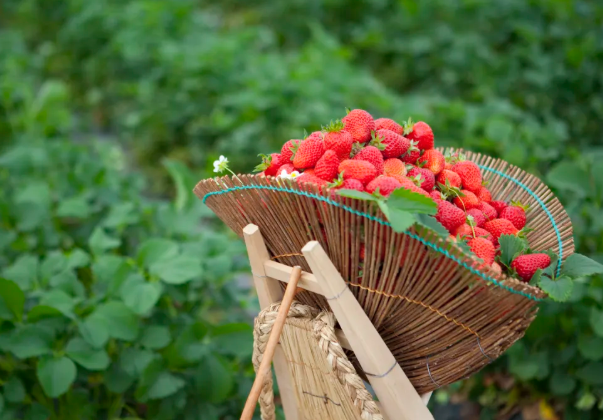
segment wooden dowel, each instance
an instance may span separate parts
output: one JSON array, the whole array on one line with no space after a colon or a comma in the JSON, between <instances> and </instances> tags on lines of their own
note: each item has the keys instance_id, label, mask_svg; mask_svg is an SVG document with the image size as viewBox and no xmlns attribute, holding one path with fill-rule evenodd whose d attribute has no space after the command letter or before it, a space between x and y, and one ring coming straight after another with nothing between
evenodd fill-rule
<instances>
[{"instance_id":1,"label":"wooden dowel","mask_svg":"<svg viewBox=\"0 0 603 420\"><path fill-rule=\"evenodd\" d=\"M297 291L297 285L301 275L301 268L297 266L293 268L289 282L287 286L274 324L267 343L260 366L257 372L256 377L239 420L251 420L264 383L267 375L271 374L271 365L274 354L292 302Z\"/></svg>"}]
</instances>

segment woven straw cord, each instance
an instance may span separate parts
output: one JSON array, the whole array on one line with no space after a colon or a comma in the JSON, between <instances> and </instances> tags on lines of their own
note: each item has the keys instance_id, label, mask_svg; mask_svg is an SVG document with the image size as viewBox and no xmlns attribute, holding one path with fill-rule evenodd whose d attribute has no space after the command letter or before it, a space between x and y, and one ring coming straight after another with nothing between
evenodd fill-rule
<instances>
[{"instance_id":1,"label":"woven straw cord","mask_svg":"<svg viewBox=\"0 0 603 420\"><path fill-rule=\"evenodd\" d=\"M312 321L312 332L318 347L324 354L328 363L339 382L345 388L354 406L360 411L362 420L384 420L379 410L371 395L366 389L362 380L347 357L336 337L334 328L335 320L333 313L323 312L297 302L293 302L288 315L287 323L300 324L295 321ZM254 331L254 345L252 359L255 371L259 368L271 330L276 319L280 303L275 303L261 312L255 320ZM272 378L269 374L263 387L259 402L263 420L275 420L275 410Z\"/></svg>"}]
</instances>

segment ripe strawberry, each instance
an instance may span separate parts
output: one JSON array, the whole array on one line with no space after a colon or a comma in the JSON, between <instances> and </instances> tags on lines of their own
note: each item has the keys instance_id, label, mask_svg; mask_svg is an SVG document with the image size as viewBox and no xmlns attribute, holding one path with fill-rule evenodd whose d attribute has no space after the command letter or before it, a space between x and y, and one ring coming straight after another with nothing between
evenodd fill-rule
<instances>
[{"instance_id":1,"label":"ripe strawberry","mask_svg":"<svg viewBox=\"0 0 603 420\"><path fill-rule=\"evenodd\" d=\"M423 167L428 169L435 175L437 175L443 171L445 164L445 159L442 153L435 149L427 149L423 154L416 162L424 163Z\"/></svg>"},{"instance_id":2,"label":"ripe strawberry","mask_svg":"<svg viewBox=\"0 0 603 420\"><path fill-rule=\"evenodd\" d=\"M410 140L410 146L407 151L404 155L400 157L404 162L411 164L416 164L421 152L417 146L418 142Z\"/></svg>"},{"instance_id":3,"label":"ripe strawberry","mask_svg":"<svg viewBox=\"0 0 603 420\"><path fill-rule=\"evenodd\" d=\"M305 140L312 138L320 139L324 139L324 133L321 131L316 131L314 132L313 132L304 139Z\"/></svg>"},{"instance_id":4,"label":"ripe strawberry","mask_svg":"<svg viewBox=\"0 0 603 420\"><path fill-rule=\"evenodd\" d=\"M340 121L336 121L330 123L325 129L324 141L325 149L328 150L334 150L340 159L349 159L352 149L353 140L351 134L343 129L343 123Z\"/></svg>"},{"instance_id":5,"label":"ripe strawberry","mask_svg":"<svg viewBox=\"0 0 603 420\"><path fill-rule=\"evenodd\" d=\"M405 176L393 174L388 176L394 178L400 182L402 188L404 188L428 197L430 197L430 196L426 191L419 187L409 178Z\"/></svg>"},{"instance_id":6,"label":"ripe strawberry","mask_svg":"<svg viewBox=\"0 0 603 420\"><path fill-rule=\"evenodd\" d=\"M455 232L453 232L455 236L459 236L462 239L470 239L474 237L483 237L488 240L494 244L494 240L493 236L489 232L482 228L478 227L472 227L466 223L458 227Z\"/></svg>"},{"instance_id":7,"label":"ripe strawberry","mask_svg":"<svg viewBox=\"0 0 603 420\"><path fill-rule=\"evenodd\" d=\"M386 159L398 157L406 153L410 146L409 140L402 136L392 131L384 129L376 131L374 140L370 143L378 148Z\"/></svg>"},{"instance_id":8,"label":"ripe strawberry","mask_svg":"<svg viewBox=\"0 0 603 420\"><path fill-rule=\"evenodd\" d=\"M461 190L462 197L456 197L453 201L456 206L466 211L476 208L480 203L479 199L475 195L475 194L470 191L466 190Z\"/></svg>"},{"instance_id":9,"label":"ripe strawberry","mask_svg":"<svg viewBox=\"0 0 603 420\"><path fill-rule=\"evenodd\" d=\"M301 184L309 183L317 185L319 187L326 186L328 185L327 181L324 180L311 173L308 173L307 171L295 178L295 181Z\"/></svg>"},{"instance_id":10,"label":"ripe strawberry","mask_svg":"<svg viewBox=\"0 0 603 420\"><path fill-rule=\"evenodd\" d=\"M435 185L435 177L431 171L425 168L414 167L408 171L407 176L415 180L420 183L421 188L428 192L432 191Z\"/></svg>"},{"instance_id":11,"label":"ripe strawberry","mask_svg":"<svg viewBox=\"0 0 603 420\"><path fill-rule=\"evenodd\" d=\"M383 156L380 151L376 147L372 146L366 146L359 151L353 158L353 160L362 160L371 163L377 170L379 175L384 172L384 161Z\"/></svg>"},{"instance_id":12,"label":"ripe strawberry","mask_svg":"<svg viewBox=\"0 0 603 420\"><path fill-rule=\"evenodd\" d=\"M320 178L327 181L331 181L337 177L339 164L340 162L339 158L334 150L327 150L321 158L317 161L315 168L315 175Z\"/></svg>"},{"instance_id":13,"label":"ripe strawberry","mask_svg":"<svg viewBox=\"0 0 603 420\"><path fill-rule=\"evenodd\" d=\"M293 166L297 169L313 168L324 153L324 145L323 140L316 138L308 138L301 143L293 159Z\"/></svg>"},{"instance_id":14,"label":"ripe strawberry","mask_svg":"<svg viewBox=\"0 0 603 420\"><path fill-rule=\"evenodd\" d=\"M276 176L279 171L278 170L282 165L283 162L279 153L273 153L268 156L263 154L257 155L262 157L262 163L256 166L254 170L259 172L260 171L264 171L264 175L269 176Z\"/></svg>"},{"instance_id":15,"label":"ripe strawberry","mask_svg":"<svg viewBox=\"0 0 603 420\"><path fill-rule=\"evenodd\" d=\"M349 159L341 162L338 168L338 172L343 174L343 179L356 179L365 185L374 179L378 175L377 170L374 165L369 162L362 160L353 160Z\"/></svg>"},{"instance_id":16,"label":"ripe strawberry","mask_svg":"<svg viewBox=\"0 0 603 420\"><path fill-rule=\"evenodd\" d=\"M279 168L277 172L277 175L280 175L284 172L282 171L286 171L287 174L290 174L295 171L295 169L292 163L286 163Z\"/></svg>"},{"instance_id":17,"label":"ripe strawberry","mask_svg":"<svg viewBox=\"0 0 603 420\"><path fill-rule=\"evenodd\" d=\"M495 245L497 245L499 237L504 234L516 235L519 231L509 220L499 218L489 221L484 224L484 229L491 233L495 240Z\"/></svg>"},{"instance_id":18,"label":"ripe strawberry","mask_svg":"<svg viewBox=\"0 0 603 420\"><path fill-rule=\"evenodd\" d=\"M437 184L439 184L456 188L461 188L461 180L460 176L456 173L448 169L444 169L437 177ZM448 180L448 185L447 183Z\"/></svg>"},{"instance_id":19,"label":"ripe strawberry","mask_svg":"<svg viewBox=\"0 0 603 420\"><path fill-rule=\"evenodd\" d=\"M410 119L405 125L405 134L408 139L417 141L419 145L417 145L420 150L426 150L434 148L434 135L432 130L430 126L424 122L420 121L413 124Z\"/></svg>"},{"instance_id":20,"label":"ripe strawberry","mask_svg":"<svg viewBox=\"0 0 603 420\"><path fill-rule=\"evenodd\" d=\"M342 185L341 188L344 189L350 189L360 191L364 191L364 187L362 183L359 181L355 179L348 179L344 180Z\"/></svg>"},{"instance_id":21,"label":"ripe strawberry","mask_svg":"<svg viewBox=\"0 0 603 420\"><path fill-rule=\"evenodd\" d=\"M475 191L479 191L482 185L482 178L480 170L478 166L474 163L470 161L462 161L452 166L452 171L456 172L460 176L462 184L464 188L473 192Z\"/></svg>"},{"instance_id":22,"label":"ripe strawberry","mask_svg":"<svg viewBox=\"0 0 603 420\"><path fill-rule=\"evenodd\" d=\"M476 227L483 227L487 219L486 218L484 214L479 210L475 208L474 208L467 211L467 215L472 217Z\"/></svg>"},{"instance_id":23,"label":"ripe strawberry","mask_svg":"<svg viewBox=\"0 0 603 420\"><path fill-rule=\"evenodd\" d=\"M502 268L497 262L493 262L490 267L491 269L495 274L500 276L502 273Z\"/></svg>"},{"instance_id":24,"label":"ripe strawberry","mask_svg":"<svg viewBox=\"0 0 603 420\"><path fill-rule=\"evenodd\" d=\"M396 189L402 186L400 182L394 178L381 175L383 176L379 176L367 184L366 189L365 187L366 192L373 193L378 190L382 196L387 197Z\"/></svg>"},{"instance_id":25,"label":"ripe strawberry","mask_svg":"<svg viewBox=\"0 0 603 420\"><path fill-rule=\"evenodd\" d=\"M462 210L457 207L446 201L437 202L438 206L438 210L435 217L450 233L454 232L457 228L465 222L465 214Z\"/></svg>"},{"instance_id":26,"label":"ripe strawberry","mask_svg":"<svg viewBox=\"0 0 603 420\"><path fill-rule=\"evenodd\" d=\"M517 203L510 206L506 207L500 212L499 217L511 221L516 228L520 230L524 228L526 224L526 214L523 206Z\"/></svg>"},{"instance_id":27,"label":"ripe strawberry","mask_svg":"<svg viewBox=\"0 0 603 420\"><path fill-rule=\"evenodd\" d=\"M494 208L499 216L502 211L502 210L508 206L508 203L507 203L503 201L492 201L488 204L490 204L490 206Z\"/></svg>"},{"instance_id":28,"label":"ripe strawberry","mask_svg":"<svg viewBox=\"0 0 603 420\"><path fill-rule=\"evenodd\" d=\"M487 220L491 220L496 218L498 217L498 213L497 212L489 203L485 202L482 202L478 205L477 209L481 211L484 215Z\"/></svg>"},{"instance_id":29,"label":"ripe strawberry","mask_svg":"<svg viewBox=\"0 0 603 420\"><path fill-rule=\"evenodd\" d=\"M486 187L482 186L476 194L477 197L483 202L484 202L488 203L492 201L491 193L490 192Z\"/></svg>"},{"instance_id":30,"label":"ripe strawberry","mask_svg":"<svg viewBox=\"0 0 603 420\"><path fill-rule=\"evenodd\" d=\"M478 257L482 259L486 264L490 265L494 262L495 256L495 248L493 244L488 240L484 238L479 237L471 239L468 244L472 252Z\"/></svg>"},{"instance_id":31,"label":"ripe strawberry","mask_svg":"<svg viewBox=\"0 0 603 420\"><path fill-rule=\"evenodd\" d=\"M429 194L432 199L437 202L440 201L445 200L445 195L443 195L440 191L436 190L434 190Z\"/></svg>"},{"instance_id":32,"label":"ripe strawberry","mask_svg":"<svg viewBox=\"0 0 603 420\"><path fill-rule=\"evenodd\" d=\"M281 160L285 163L293 161L293 155L297 150L302 141L302 140L293 139L288 141L282 146L281 153Z\"/></svg>"},{"instance_id":33,"label":"ripe strawberry","mask_svg":"<svg viewBox=\"0 0 603 420\"><path fill-rule=\"evenodd\" d=\"M405 163L399 159L395 158L391 158L384 161L384 173L387 175L393 174L400 175L406 175L407 172Z\"/></svg>"},{"instance_id":34,"label":"ripe strawberry","mask_svg":"<svg viewBox=\"0 0 603 420\"><path fill-rule=\"evenodd\" d=\"M371 138L371 132L375 130L375 123L372 116L366 111L359 109L354 109L347 114L342 120L345 130L351 134L354 142L367 143Z\"/></svg>"},{"instance_id":35,"label":"ripe strawberry","mask_svg":"<svg viewBox=\"0 0 603 420\"><path fill-rule=\"evenodd\" d=\"M395 122L394 120L386 118L380 118L375 120L375 130L386 129L394 132L400 135L403 135L404 129L401 125Z\"/></svg>"},{"instance_id":36,"label":"ripe strawberry","mask_svg":"<svg viewBox=\"0 0 603 420\"><path fill-rule=\"evenodd\" d=\"M516 271L520 278L526 282L529 282L538 269L546 269L551 263L551 259L549 255L542 253L536 254L520 255L511 262L511 267Z\"/></svg>"},{"instance_id":37,"label":"ripe strawberry","mask_svg":"<svg viewBox=\"0 0 603 420\"><path fill-rule=\"evenodd\" d=\"M311 169L306 169L303 173L308 175L312 174L310 175L315 175L315 169L313 168L309 168Z\"/></svg>"}]
</instances>

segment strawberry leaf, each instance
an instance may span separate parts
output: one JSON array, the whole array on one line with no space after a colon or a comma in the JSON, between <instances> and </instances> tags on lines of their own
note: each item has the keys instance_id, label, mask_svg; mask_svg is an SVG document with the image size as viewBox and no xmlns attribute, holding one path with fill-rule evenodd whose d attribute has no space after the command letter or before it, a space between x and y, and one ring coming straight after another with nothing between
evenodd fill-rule
<instances>
[{"instance_id":1,"label":"strawberry leaf","mask_svg":"<svg viewBox=\"0 0 603 420\"><path fill-rule=\"evenodd\" d=\"M572 254L565 260L560 274L572 278L588 276L595 274L603 273L603 265L581 254Z\"/></svg>"},{"instance_id":2,"label":"strawberry leaf","mask_svg":"<svg viewBox=\"0 0 603 420\"><path fill-rule=\"evenodd\" d=\"M540 278L539 284L540 288L548 294L550 298L555 301L562 302L567 301L571 295L573 287L573 283L572 279L566 276L561 276L555 280L554 280L544 276Z\"/></svg>"},{"instance_id":3,"label":"strawberry leaf","mask_svg":"<svg viewBox=\"0 0 603 420\"><path fill-rule=\"evenodd\" d=\"M355 190L347 189L342 189L337 191L337 194L341 196L360 200L367 201L378 201L378 199L374 196L368 193Z\"/></svg>"},{"instance_id":4,"label":"strawberry leaf","mask_svg":"<svg viewBox=\"0 0 603 420\"><path fill-rule=\"evenodd\" d=\"M400 233L404 232L416 222L416 220L413 214L407 211L402 210L394 208L389 208L387 217L392 227L395 232ZM382 207L382 205L379 206Z\"/></svg>"},{"instance_id":5,"label":"strawberry leaf","mask_svg":"<svg viewBox=\"0 0 603 420\"><path fill-rule=\"evenodd\" d=\"M500 260L505 266L509 266L514 259L519 255L523 253L527 248L525 240L514 235L501 235L499 239L500 249L501 252L500 256Z\"/></svg>"},{"instance_id":6,"label":"strawberry leaf","mask_svg":"<svg viewBox=\"0 0 603 420\"><path fill-rule=\"evenodd\" d=\"M412 191L404 188L398 188L391 193L388 200L388 206L393 209L401 210L413 213L420 213L434 215L437 213L437 205L434 200L421 194Z\"/></svg>"},{"instance_id":7,"label":"strawberry leaf","mask_svg":"<svg viewBox=\"0 0 603 420\"><path fill-rule=\"evenodd\" d=\"M417 220L416 223L421 226L431 230L438 234L441 237L445 238L449 236L448 230L438 221L433 217L429 216L425 214L418 214L415 216Z\"/></svg>"}]
</instances>

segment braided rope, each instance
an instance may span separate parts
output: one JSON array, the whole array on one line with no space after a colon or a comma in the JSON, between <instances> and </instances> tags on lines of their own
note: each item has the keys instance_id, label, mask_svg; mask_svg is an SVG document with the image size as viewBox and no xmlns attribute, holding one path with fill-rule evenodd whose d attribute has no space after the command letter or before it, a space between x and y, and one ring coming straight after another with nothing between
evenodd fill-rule
<instances>
[{"instance_id":1,"label":"braided rope","mask_svg":"<svg viewBox=\"0 0 603 420\"><path fill-rule=\"evenodd\" d=\"M357 374L352 364L347 358L336 337L334 328L335 319L333 314L319 311L309 306L304 305L294 301L289 311L288 318L295 318L313 321L313 334L317 341L318 346L325 355L336 377L349 394L354 406L358 408L363 420L384 420L379 410L371 395L366 389L362 380ZM254 323L254 344L252 360L256 373L260 366L269 336L277 316L280 303L275 303L260 312ZM263 385L259 401L262 420L276 420L272 376L268 375Z\"/></svg>"}]
</instances>

